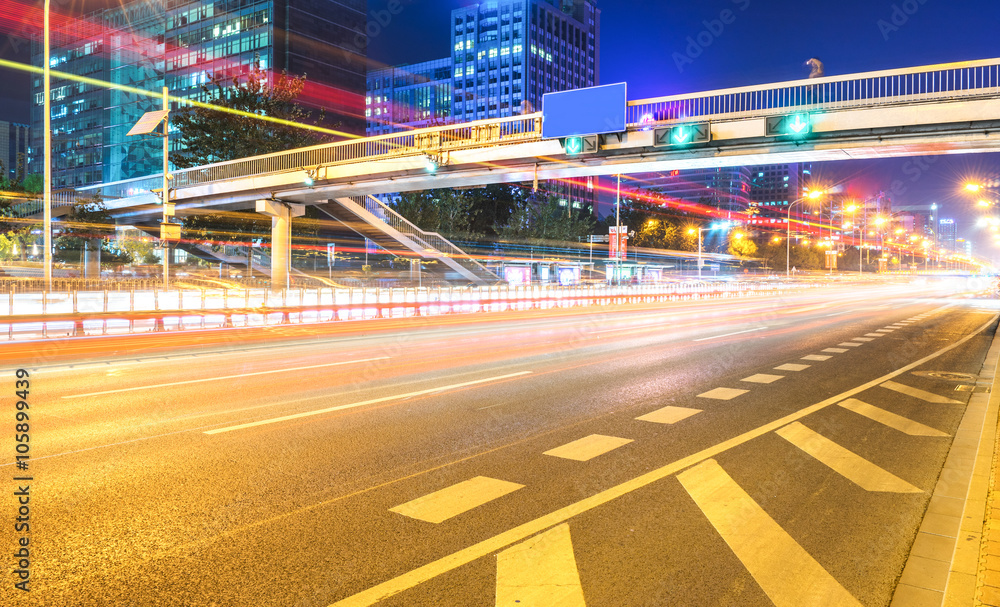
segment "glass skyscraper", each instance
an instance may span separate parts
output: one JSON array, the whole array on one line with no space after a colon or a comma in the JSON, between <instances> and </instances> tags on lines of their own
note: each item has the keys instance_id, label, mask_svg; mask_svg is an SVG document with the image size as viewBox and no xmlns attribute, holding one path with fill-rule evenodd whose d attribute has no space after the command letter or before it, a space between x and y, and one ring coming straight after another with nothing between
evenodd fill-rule
<instances>
[{"instance_id":1,"label":"glass skyscraper","mask_svg":"<svg viewBox=\"0 0 1000 607\"><path fill-rule=\"evenodd\" d=\"M310 106L326 108L326 121L340 130L361 134L364 130L364 97L367 37L365 33L367 2L362 0L134 0L115 8L97 11L52 32L51 69L111 83L108 87L52 77L53 185L58 188L110 182L153 174L162 171L162 142L154 136L126 138L125 134L144 112L162 108L161 87L168 86L171 96L203 100L208 96L200 88L214 75L230 77L249 71L256 62L265 70L285 70L291 75L307 75L307 86L299 100ZM42 77L33 76L32 149L41 151ZM41 65L41 44L37 39L32 47L35 65ZM41 153L33 153L32 172L41 172ZM151 92L145 96L123 87ZM175 140L172 147L183 144Z\"/></svg>"}]
</instances>

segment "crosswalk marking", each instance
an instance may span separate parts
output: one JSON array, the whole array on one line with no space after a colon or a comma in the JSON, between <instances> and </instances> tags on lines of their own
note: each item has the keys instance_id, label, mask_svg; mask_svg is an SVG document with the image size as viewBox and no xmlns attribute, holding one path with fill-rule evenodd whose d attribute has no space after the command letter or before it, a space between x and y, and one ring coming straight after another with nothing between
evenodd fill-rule
<instances>
[{"instance_id":1,"label":"crosswalk marking","mask_svg":"<svg viewBox=\"0 0 1000 607\"><path fill-rule=\"evenodd\" d=\"M874 338L870 337L857 337L852 339L855 341L864 342L869 342L874 341Z\"/></svg>"},{"instance_id":2,"label":"crosswalk marking","mask_svg":"<svg viewBox=\"0 0 1000 607\"><path fill-rule=\"evenodd\" d=\"M845 347L858 347L864 344L859 343L849 342L848 342L844 342L837 345Z\"/></svg>"},{"instance_id":3,"label":"crosswalk marking","mask_svg":"<svg viewBox=\"0 0 1000 607\"><path fill-rule=\"evenodd\" d=\"M817 361L824 361L828 360L832 358L832 356L824 355L808 355L801 358L802 360Z\"/></svg>"},{"instance_id":4,"label":"crosswalk marking","mask_svg":"<svg viewBox=\"0 0 1000 607\"><path fill-rule=\"evenodd\" d=\"M637 420L663 424L673 424L683 420L696 414L702 412L702 410L680 407L668 406L636 418Z\"/></svg>"},{"instance_id":5,"label":"crosswalk marking","mask_svg":"<svg viewBox=\"0 0 1000 607\"><path fill-rule=\"evenodd\" d=\"M496 607L586 607L573 550L569 526L565 523L499 553L497 559Z\"/></svg>"},{"instance_id":6,"label":"crosswalk marking","mask_svg":"<svg viewBox=\"0 0 1000 607\"><path fill-rule=\"evenodd\" d=\"M864 336L876 338L885 336L881 333L868 333Z\"/></svg>"},{"instance_id":7,"label":"crosswalk marking","mask_svg":"<svg viewBox=\"0 0 1000 607\"><path fill-rule=\"evenodd\" d=\"M390 509L390 511L425 522L439 523L525 487L519 484L480 476L427 495Z\"/></svg>"},{"instance_id":8,"label":"crosswalk marking","mask_svg":"<svg viewBox=\"0 0 1000 607\"><path fill-rule=\"evenodd\" d=\"M594 434L544 452L545 455L578 461L587 461L634 441L630 439Z\"/></svg>"},{"instance_id":9,"label":"crosswalk marking","mask_svg":"<svg viewBox=\"0 0 1000 607\"><path fill-rule=\"evenodd\" d=\"M756 374L743 379L740 381L751 383L769 384L784 378L786 376L769 374Z\"/></svg>"},{"instance_id":10,"label":"crosswalk marking","mask_svg":"<svg viewBox=\"0 0 1000 607\"><path fill-rule=\"evenodd\" d=\"M776 607L832 606L845 607L862 607L860 603L845 589L753 500L721 467L714 459L710 459L679 474L677 478L730 548Z\"/></svg>"},{"instance_id":11,"label":"crosswalk marking","mask_svg":"<svg viewBox=\"0 0 1000 607\"><path fill-rule=\"evenodd\" d=\"M797 421L777 430L777 434L814 458L864 489L870 491L905 493L921 493L921 490L812 430Z\"/></svg>"},{"instance_id":12,"label":"crosswalk marking","mask_svg":"<svg viewBox=\"0 0 1000 607\"><path fill-rule=\"evenodd\" d=\"M840 406L872 420L911 436L947 437L948 434L915 421L890 412L856 399L852 398L839 403Z\"/></svg>"},{"instance_id":13,"label":"crosswalk marking","mask_svg":"<svg viewBox=\"0 0 1000 607\"><path fill-rule=\"evenodd\" d=\"M811 367L811 365L800 364L792 363L787 363L774 368L775 370L784 371L788 371L797 372L802 371Z\"/></svg>"},{"instance_id":14,"label":"crosswalk marking","mask_svg":"<svg viewBox=\"0 0 1000 607\"><path fill-rule=\"evenodd\" d=\"M848 349L842 348L827 348L821 351L823 352L834 353L844 353L848 351Z\"/></svg>"},{"instance_id":15,"label":"crosswalk marking","mask_svg":"<svg viewBox=\"0 0 1000 607\"><path fill-rule=\"evenodd\" d=\"M727 388L717 388L698 395L699 398L705 398L719 400L730 400L750 391L744 390Z\"/></svg>"},{"instance_id":16,"label":"crosswalk marking","mask_svg":"<svg viewBox=\"0 0 1000 607\"><path fill-rule=\"evenodd\" d=\"M910 396L932 403L943 404L962 404L960 401L941 396L927 391L902 384L892 381L887 381L879 385L885 388Z\"/></svg>"}]
</instances>

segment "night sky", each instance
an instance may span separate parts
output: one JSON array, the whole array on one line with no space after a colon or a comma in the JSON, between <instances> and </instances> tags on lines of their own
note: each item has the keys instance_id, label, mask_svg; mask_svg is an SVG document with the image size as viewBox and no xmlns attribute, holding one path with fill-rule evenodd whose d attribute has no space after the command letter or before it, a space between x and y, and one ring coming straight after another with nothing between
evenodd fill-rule
<instances>
[{"instance_id":1,"label":"night sky","mask_svg":"<svg viewBox=\"0 0 1000 607\"><path fill-rule=\"evenodd\" d=\"M798 79L809 75L803 62L814 55L822 59L830 75L996 57L1000 55L1000 2L993 0L842 0L816 3L797 0L715 0L703 1L602 0L602 83L628 81L630 99ZM915 181L913 159L872 162L829 163L815 167L822 177L834 183L851 178L851 188L860 194L892 189L893 182L902 182L893 201L897 205L937 202L944 204L943 218L950 214L960 221L960 232L970 237L974 214L969 200L957 192L957 184L968 176L1000 174L1000 154L938 158L921 168ZM403 11L387 20L378 18L390 0L369 0L371 30L377 33L370 41L369 54L373 66L407 63L445 57L449 55L450 10L469 3L459 0L402 0ZM0 118L26 122L28 90L10 81L0 93ZM12 47L9 36L0 35L0 56L10 57ZM736 15L730 24L714 23L726 9Z\"/></svg>"}]
</instances>

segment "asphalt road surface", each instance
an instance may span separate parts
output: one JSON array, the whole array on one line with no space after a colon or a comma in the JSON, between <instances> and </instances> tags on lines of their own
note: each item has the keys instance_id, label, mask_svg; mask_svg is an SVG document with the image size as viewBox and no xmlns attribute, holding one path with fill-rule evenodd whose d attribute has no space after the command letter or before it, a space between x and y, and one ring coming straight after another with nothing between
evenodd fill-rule
<instances>
[{"instance_id":1,"label":"asphalt road surface","mask_svg":"<svg viewBox=\"0 0 1000 607\"><path fill-rule=\"evenodd\" d=\"M7 387L0 455L5 497L0 513L5 573L0 604L44 606L548 606L888 605L970 395L955 387L974 384L996 329L997 301L956 296L933 285L818 288L780 297L636 305L97 338L9 346L1 352ZM15 590L15 502L12 477L30 475L30 593ZM17 368L30 373L30 456L28 470L16 470L12 432Z\"/></svg>"}]
</instances>

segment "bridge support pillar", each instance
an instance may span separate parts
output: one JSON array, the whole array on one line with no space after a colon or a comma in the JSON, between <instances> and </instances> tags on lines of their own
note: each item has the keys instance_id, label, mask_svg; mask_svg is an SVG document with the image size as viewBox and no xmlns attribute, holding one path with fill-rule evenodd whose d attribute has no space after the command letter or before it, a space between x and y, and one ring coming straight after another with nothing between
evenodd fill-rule
<instances>
[{"instance_id":1,"label":"bridge support pillar","mask_svg":"<svg viewBox=\"0 0 1000 607\"><path fill-rule=\"evenodd\" d=\"M275 291L288 288L289 284L291 237L291 219L305 214L305 205L287 203L274 200L257 200L256 205L256 212L272 216L271 289Z\"/></svg>"}]
</instances>

